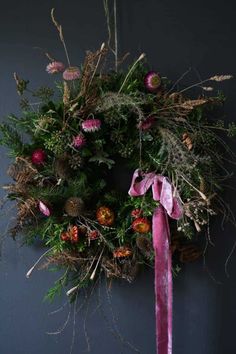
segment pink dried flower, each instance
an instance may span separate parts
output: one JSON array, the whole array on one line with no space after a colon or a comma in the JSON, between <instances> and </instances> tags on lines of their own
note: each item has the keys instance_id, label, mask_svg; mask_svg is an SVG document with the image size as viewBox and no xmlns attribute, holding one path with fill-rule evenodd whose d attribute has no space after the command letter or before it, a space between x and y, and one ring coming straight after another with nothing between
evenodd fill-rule
<instances>
[{"instance_id":1,"label":"pink dried flower","mask_svg":"<svg viewBox=\"0 0 236 354\"><path fill-rule=\"evenodd\" d=\"M86 141L86 140L83 134L79 134L73 138L73 143L72 143L74 147L79 148L80 148L85 145Z\"/></svg>"},{"instance_id":2,"label":"pink dried flower","mask_svg":"<svg viewBox=\"0 0 236 354\"><path fill-rule=\"evenodd\" d=\"M152 92L155 91L160 87L161 83L161 79L158 73L154 72L155 71L150 71L145 75L144 82L145 86L148 90Z\"/></svg>"},{"instance_id":3,"label":"pink dried flower","mask_svg":"<svg viewBox=\"0 0 236 354\"><path fill-rule=\"evenodd\" d=\"M61 62L54 61L50 63L49 63L46 68L46 71L50 74L55 74L61 72L63 72L65 68L64 64Z\"/></svg>"},{"instance_id":4,"label":"pink dried flower","mask_svg":"<svg viewBox=\"0 0 236 354\"><path fill-rule=\"evenodd\" d=\"M39 148L40 149L37 149L33 151L31 156L31 160L34 165L41 165L45 162L46 156L47 158L45 151L43 149Z\"/></svg>"},{"instance_id":5,"label":"pink dried flower","mask_svg":"<svg viewBox=\"0 0 236 354\"><path fill-rule=\"evenodd\" d=\"M101 126L101 121L98 119L86 119L86 120L82 122L82 129L86 132L94 132L99 130Z\"/></svg>"},{"instance_id":6,"label":"pink dried flower","mask_svg":"<svg viewBox=\"0 0 236 354\"><path fill-rule=\"evenodd\" d=\"M139 123L137 127L139 128L137 129L145 130L143 131L150 129L153 125L155 122L155 117L153 116L148 117L146 120L139 122Z\"/></svg>"},{"instance_id":7,"label":"pink dried flower","mask_svg":"<svg viewBox=\"0 0 236 354\"><path fill-rule=\"evenodd\" d=\"M75 80L80 78L80 71L78 67L69 67L63 72L63 76L64 80L71 81L71 80Z\"/></svg>"},{"instance_id":8,"label":"pink dried flower","mask_svg":"<svg viewBox=\"0 0 236 354\"><path fill-rule=\"evenodd\" d=\"M137 218L139 218L142 214L143 213L141 209L135 208L137 209L132 210L131 215L132 217L136 219Z\"/></svg>"},{"instance_id":9,"label":"pink dried flower","mask_svg":"<svg viewBox=\"0 0 236 354\"><path fill-rule=\"evenodd\" d=\"M50 209L44 202L40 201L39 202L39 209L42 214L48 217L51 215L51 211Z\"/></svg>"}]
</instances>

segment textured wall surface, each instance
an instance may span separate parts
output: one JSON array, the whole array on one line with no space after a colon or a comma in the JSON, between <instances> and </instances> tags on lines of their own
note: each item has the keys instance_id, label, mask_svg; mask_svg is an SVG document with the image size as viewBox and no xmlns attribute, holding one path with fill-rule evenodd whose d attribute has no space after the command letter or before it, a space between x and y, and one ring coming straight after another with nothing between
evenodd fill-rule
<instances>
[{"instance_id":1,"label":"textured wall surface","mask_svg":"<svg viewBox=\"0 0 236 354\"><path fill-rule=\"evenodd\" d=\"M66 302L65 297L53 304L43 303L42 299L47 289L60 275L43 271L36 272L28 281L24 275L43 251L40 246L29 249L8 238L2 245L0 268L0 354L69 354L74 337L73 354L87 353L87 336L92 354L130 354L135 352L132 348L132 343L143 354L155 354L153 272L143 273L133 285L113 283L112 299L107 294L105 285L101 285L89 300L81 296L78 300L78 305L85 305L78 314ZM146 52L152 66L163 74L177 80L189 67L193 68L192 73L186 81L219 73L235 74L236 68L235 57L236 51L235 42L236 28L234 0L200 0L196 1L154 0L118 0L120 50L124 52L129 51L132 59L139 53ZM106 29L102 4L102 0L49 0L45 1L27 0L1 1L0 24L0 113L2 120L9 112L18 113L18 100L12 75L14 71L31 80L33 87L51 81L45 72L46 59L39 48L46 49L59 59L64 59L64 54L49 18L50 9L56 6L58 18L63 25L72 62L78 65L82 60L86 49L96 49L106 38ZM227 226L222 229L218 218L211 223L211 233L215 246L209 248L206 259L208 272L201 261L188 266L174 282L174 354L236 354L235 330L236 268L236 253L231 259L229 266L230 278L226 277L224 270L225 262L236 237L234 228ZM236 80L224 83L223 87L228 98L225 109L227 115L231 120L235 120L236 106L235 100L236 88ZM1 149L1 167L0 172L1 184L8 182L5 169L9 160L4 149ZM1 233L3 235L9 221L14 215L13 210L7 210L1 219ZM48 335L47 332L57 331L65 322L70 312L70 321L61 335ZM235 191L225 192L225 198L229 200L235 210ZM63 308L52 314L57 309L64 304Z\"/></svg>"}]
</instances>

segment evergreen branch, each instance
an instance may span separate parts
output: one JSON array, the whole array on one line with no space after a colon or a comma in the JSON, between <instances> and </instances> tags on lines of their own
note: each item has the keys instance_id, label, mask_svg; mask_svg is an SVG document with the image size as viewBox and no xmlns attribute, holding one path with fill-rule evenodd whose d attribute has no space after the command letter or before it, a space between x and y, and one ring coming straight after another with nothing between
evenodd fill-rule
<instances>
[{"instance_id":1,"label":"evergreen branch","mask_svg":"<svg viewBox=\"0 0 236 354\"><path fill-rule=\"evenodd\" d=\"M10 156L16 157L18 156L22 156L24 153L26 146L22 141L21 137L18 132L9 125L4 123L0 125L0 144L5 146L10 149Z\"/></svg>"}]
</instances>

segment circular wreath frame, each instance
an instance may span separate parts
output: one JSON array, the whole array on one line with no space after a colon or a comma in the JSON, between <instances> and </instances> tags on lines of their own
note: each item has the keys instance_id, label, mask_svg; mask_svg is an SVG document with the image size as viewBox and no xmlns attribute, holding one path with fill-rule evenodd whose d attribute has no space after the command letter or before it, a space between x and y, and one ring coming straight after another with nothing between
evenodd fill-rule
<instances>
[{"instance_id":1,"label":"circular wreath frame","mask_svg":"<svg viewBox=\"0 0 236 354\"><path fill-rule=\"evenodd\" d=\"M182 264L199 258L203 254L195 236L208 228L210 217L222 211L224 203L219 191L221 181L225 178L224 159L234 160L234 154L218 134L218 130L234 137L236 130L233 122L227 126L220 118L221 108L226 98L220 93L214 94L218 83L230 79L232 75L217 75L183 88L150 69L143 53L127 70L111 71L104 69L109 51L104 44L96 53L88 52L81 68L50 59L47 69L49 74L63 77L57 82L55 88L42 87L33 92L28 88L29 82L14 74L22 110L22 116L10 115L6 123L0 124L1 144L8 146L15 161L9 168L8 173L15 181L6 187L8 200L15 200L17 207L17 220L11 231L12 235L23 234L26 242L30 244L39 238L48 249L27 273L28 278L41 260L44 267L57 266L65 269L64 274L48 292L47 298L52 300L66 284L70 287L67 293L72 299L78 289L88 285L103 271L108 278L121 278L131 282L141 267L152 266L154 259L151 218L154 212L159 206L159 201L154 200L150 190L145 196L133 197L128 194L127 180L131 179L132 171L137 168L144 175L151 172L161 176L166 176L172 185L173 193L178 193L183 209L183 216L180 220L171 222L171 248L173 256L173 273L178 273ZM36 97L41 102L36 106L31 99ZM57 29L62 28L51 14ZM23 139L20 131L31 138ZM62 29L59 35L64 45Z\"/></svg>"}]
</instances>

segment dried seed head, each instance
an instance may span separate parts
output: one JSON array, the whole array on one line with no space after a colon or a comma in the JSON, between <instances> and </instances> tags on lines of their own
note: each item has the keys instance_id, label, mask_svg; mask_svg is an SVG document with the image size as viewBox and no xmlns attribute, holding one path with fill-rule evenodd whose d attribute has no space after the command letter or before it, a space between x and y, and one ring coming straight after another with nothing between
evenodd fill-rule
<instances>
[{"instance_id":1,"label":"dried seed head","mask_svg":"<svg viewBox=\"0 0 236 354\"><path fill-rule=\"evenodd\" d=\"M65 204L64 208L67 214L72 217L78 217L82 212L84 207L84 203L82 199L78 197L70 197L72 198L68 198Z\"/></svg>"},{"instance_id":2,"label":"dried seed head","mask_svg":"<svg viewBox=\"0 0 236 354\"><path fill-rule=\"evenodd\" d=\"M213 81L220 82L231 79L234 77L231 75L216 75L212 77L208 80Z\"/></svg>"}]
</instances>

